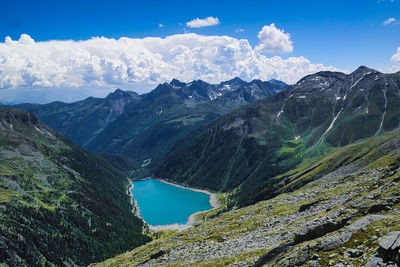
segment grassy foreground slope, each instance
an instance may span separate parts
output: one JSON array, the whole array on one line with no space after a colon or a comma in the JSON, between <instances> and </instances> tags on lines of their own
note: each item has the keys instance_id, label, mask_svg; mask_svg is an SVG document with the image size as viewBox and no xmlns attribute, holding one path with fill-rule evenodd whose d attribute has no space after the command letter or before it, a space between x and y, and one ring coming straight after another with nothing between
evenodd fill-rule
<instances>
[{"instance_id":1,"label":"grassy foreground slope","mask_svg":"<svg viewBox=\"0 0 400 267\"><path fill-rule=\"evenodd\" d=\"M245 266L251 265L262 266L333 266L338 263L355 266L379 266L385 262L399 262L400 256L398 250L385 247L392 234L400 230L400 131L396 130L382 136L362 139L354 143L337 149L328 155L301 163L298 168L290 171L280 177L281 181L291 177L291 182L282 186L281 194L269 200L259 202L253 205L223 213L212 219L205 220L182 232L166 231L161 237L134 250L96 265L101 266L216 266L234 265ZM299 188L291 191L294 186Z\"/></svg>"},{"instance_id":2,"label":"grassy foreground slope","mask_svg":"<svg viewBox=\"0 0 400 267\"><path fill-rule=\"evenodd\" d=\"M4 264L12 266L45 266L69 264L73 263L83 265L109 257L140 245L148 241L148 237L142 235L142 221L133 215L130 200L126 193L128 183L127 176L105 160L74 145L71 141L39 122L34 115L12 109L0 110L0 265ZM127 166L133 165L126 161Z\"/></svg>"}]
</instances>

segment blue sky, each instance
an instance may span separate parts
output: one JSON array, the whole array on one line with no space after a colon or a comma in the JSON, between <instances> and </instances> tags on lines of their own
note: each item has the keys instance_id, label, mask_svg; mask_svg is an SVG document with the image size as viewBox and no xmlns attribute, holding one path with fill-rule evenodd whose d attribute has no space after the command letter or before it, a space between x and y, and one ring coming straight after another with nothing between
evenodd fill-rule
<instances>
[{"instance_id":1,"label":"blue sky","mask_svg":"<svg viewBox=\"0 0 400 267\"><path fill-rule=\"evenodd\" d=\"M227 36L237 39L246 39L253 49L259 44L258 34L264 26L274 24L277 29L289 34L293 52L275 54L284 60L291 57L304 57L313 64L320 64L350 71L362 65L382 70L400 70L392 67L399 64L391 59L400 45L400 0L316 1L275 0L265 1L142 1L43 1L0 0L3 12L0 18L0 41L9 35L12 40L19 40L21 34L27 34L37 43L53 40L87 40L93 37L119 38L124 37L139 39L147 37L166 37L186 33L210 36ZM211 16L219 19L219 24L210 27L190 28L185 24L196 18L202 19ZM3 82L3 88L24 87L26 91L33 84L9 83ZM142 83L135 80L128 89L144 86L149 87L148 81ZM255 76L242 74L244 78L263 77L260 73ZM48 82L48 87L69 87L61 83L55 86ZM286 76L281 73L276 77L265 75L265 77L280 78L284 80ZM267 57L276 56L260 50L261 54ZM384 21L391 18L396 20L385 26ZM78 87L91 87L86 84ZM153 80L157 83L162 78ZM209 80L217 81L218 77ZM111 88L115 84L108 84Z\"/></svg>"},{"instance_id":2,"label":"blue sky","mask_svg":"<svg viewBox=\"0 0 400 267\"><path fill-rule=\"evenodd\" d=\"M184 24L192 19L211 16L218 17L221 22L219 26L185 30L206 35L226 35L238 38L247 38L253 46L257 44L257 34L263 25L273 23L291 34L295 48L293 53L285 56L304 56L312 61L351 70L362 64L378 68L390 67L390 58L400 44L400 25L383 25L384 21L391 17L400 17L400 1L359 0L355 1L314 1L278 0L266 1L127 1L42 1L2 0L4 13L0 17L0 38L4 39L7 35L16 40L23 33L27 33L37 41L60 39L82 40L97 36L102 36L115 38L128 37L166 36L184 32L184 27L178 24ZM242 28L245 32L234 32L238 28ZM158 27L161 22L163 28Z\"/></svg>"}]
</instances>

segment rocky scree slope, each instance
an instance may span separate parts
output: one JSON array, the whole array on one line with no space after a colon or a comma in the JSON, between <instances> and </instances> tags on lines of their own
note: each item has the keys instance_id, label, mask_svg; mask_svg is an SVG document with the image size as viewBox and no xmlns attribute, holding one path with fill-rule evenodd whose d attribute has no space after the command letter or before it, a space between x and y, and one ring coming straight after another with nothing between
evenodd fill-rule
<instances>
[{"instance_id":1,"label":"rocky scree slope","mask_svg":"<svg viewBox=\"0 0 400 267\"><path fill-rule=\"evenodd\" d=\"M361 67L349 75L337 72L320 72L305 77L286 90L261 101L246 106L223 116L201 131L184 146L170 154L154 171L156 176L180 183L221 192L233 192L230 196L231 206L242 206L275 196L284 185L292 182L289 177L283 181L277 178L287 171L294 168L304 160L315 158L330 152L334 148L350 144L362 138L379 135L396 128L400 125L400 73L384 74L366 67Z\"/></svg>"},{"instance_id":2,"label":"rocky scree slope","mask_svg":"<svg viewBox=\"0 0 400 267\"><path fill-rule=\"evenodd\" d=\"M32 114L12 109L0 110L0 265L21 266L60 266L66 264L74 264L83 265L109 257L145 243L150 239L142 234L143 222L132 214L132 207L126 191L128 184L127 176L121 171L99 156L88 152L76 146L68 139L43 124ZM128 168L136 168L131 163L125 162Z\"/></svg>"},{"instance_id":3,"label":"rocky scree slope","mask_svg":"<svg viewBox=\"0 0 400 267\"><path fill-rule=\"evenodd\" d=\"M165 156L175 146L179 146L179 140L194 130L206 125L221 115L239 107L282 91L288 86L280 81L263 82L259 80L248 82L236 78L219 84L209 84L200 80L184 83L174 79L169 83L161 84L151 92L141 95L131 92L125 92L119 89L109 95L105 99L91 98L71 104L56 102L44 105L26 104L17 105L16 108L34 113L46 124L70 138L75 143L93 152L109 152L128 156L139 161L152 158L152 166Z\"/></svg>"},{"instance_id":4,"label":"rocky scree slope","mask_svg":"<svg viewBox=\"0 0 400 267\"><path fill-rule=\"evenodd\" d=\"M301 164L299 168L287 172L283 177L296 176L296 182L306 181L318 172L325 173L321 177L294 190L240 209L235 209L205 220L184 231L167 231L159 233L160 237L145 245L93 266L265 266L400 266L400 260L400 131L397 130L378 137L371 137L334 150L331 154Z\"/></svg>"}]
</instances>

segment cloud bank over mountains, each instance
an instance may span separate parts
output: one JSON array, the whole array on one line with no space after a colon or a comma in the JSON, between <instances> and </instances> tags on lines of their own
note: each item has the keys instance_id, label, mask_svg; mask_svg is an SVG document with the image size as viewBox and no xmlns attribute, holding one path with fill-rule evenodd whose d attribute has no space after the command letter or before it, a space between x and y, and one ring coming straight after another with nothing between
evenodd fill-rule
<instances>
[{"instance_id":1,"label":"cloud bank over mountains","mask_svg":"<svg viewBox=\"0 0 400 267\"><path fill-rule=\"evenodd\" d=\"M304 57L291 57L284 59L278 56L267 57L261 52L268 52L268 46L274 53L290 51L293 47L289 36L275 28L273 24L267 30L263 29L259 34L260 43L256 48L252 47L246 39L238 39L226 36L205 36L192 33L171 35L164 38L154 37L149 37L141 39L129 38L112 39L103 37L80 41L69 40L63 41L56 40L50 41L36 42L27 34L22 34L19 40L13 40L8 36L4 43L0 43L0 89L11 88L41 88L41 90L52 90L52 88L103 88L108 87L114 90L117 86L123 89L137 88L142 86L147 89L159 83L169 81L174 78L184 81L199 79L213 83L217 83L237 76L245 80L259 79L263 80L276 79L282 80L288 83L294 83L305 75L323 70L337 70L336 68L312 63ZM280 48L274 43L274 39L285 48ZM272 26L272 39L267 37Z\"/></svg>"},{"instance_id":2,"label":"cloud bank over mountains","mask_svg":"<svg viewBox=\"0 0 400 267\"><path fill-rule=\"evenodd\" d=\"M400 47L397 47L397 49L395 53L391 56L391 61L395 63L395 64L390 67L386 69L382 69L383 72L399 72L400 70Z\"/></svg>"},{"instance_id":3,"label":"cloud bank over mountains","mask_svg":"<svg viewBox=\"0 0 400 267\"><path fill-rule=\"evenodd\" d=\"M398 47L396 53L392 55L391 60L397 63L400 63L400 47Z\"/></svg>"}]
</instances>

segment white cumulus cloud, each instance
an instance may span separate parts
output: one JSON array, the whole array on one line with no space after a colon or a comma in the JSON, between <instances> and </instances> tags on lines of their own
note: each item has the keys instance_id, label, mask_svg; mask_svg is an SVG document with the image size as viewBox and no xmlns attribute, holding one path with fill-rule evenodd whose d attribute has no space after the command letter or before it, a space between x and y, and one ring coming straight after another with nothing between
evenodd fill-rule
<instances>
[{"instance_id":1,"label":"white cumulus cloud","mask_svg":"<svg viewBox=\"0 0 400 267\"><path fill-rule=\"evenodd\" d=\"M392 55L391 60L395 62L400 63L400 47L398 47L396 53Z\"/></svg>"},{"instance_id":2,"label":"white cumulus cloud","mask_svg":"<svg viewBox=\"0 0 400 267\"><path fill-rule=\"evenodd\" d=\"M142 93L152 88L159 83L165 82L175 78L186 82L199 79L212 83L217 83L237 76L245 80L259 79L263 80L276 79L282 80L288 83L294 83L305 75L323 70L339 70L335 68L313 63L303 57L291 57L283 60L280 56L268 57L259 53L259 49L253 49L247 39L238 39L226 36L205 36L192 33L172 35L162 38L157 37L112 39L103 37L80 41L67 40L63 42L59 40L36 42L28 35L23 34L18 41L7 37L4 43L0 43L0 88L10 91L14 88L30 88L34 90L39 89L43 92L49 92L58 88L74 88L82 91L82 95L87 95L89 87L92 95L94 88L104 93L104 88L114 89L118 87L125 89L132 89Z\"/></svg>"},{"instance_id":3,"label":"white cumulus cloud","mask_svg":"<svg viewBox=\"0 0 400 267\"><path fill-rule=\"evenodd\" d=\"M388 25L392 23L395 23L396 21L396 19L394 18L389 18L383 22L383 25Z\"/></svg>"},{"instance_id":4,"label":"white cumulus cloud","mask_svg":"<svg viewBox=\"0 0 400 267\"><path fill-rule=\"evenodd\" d=\"M293 44L289 33L284 33L284 30L278 29L275 26L273 22L270 26L265 25L262 29L258 34L259 44L256 46L255 51L268 54L277 54L288 53L293 52Z\"/></svg>"},{"instance_id":5,"label":"white cumulus cloud","mask_svg":"<svg viewBox=\"0 0 400 267\"><path fill-rule=\"evenodd\" d=\"M207 27L217 25L221 23L217 17L211 17L211 16L203 19L196 18L186 23L186 26L192 28L196 28Z\"/></svg>"},{"instance_id":6,"label":"white cumulus cloud","mask_svg":"<svg viewBox=\"0 0 400 267\"><path fill-rule=\"evenodd\" d=\"M380 69L380 71L387 73L391 73L398 72L400 71L400 47L398 47L396 52L392 55L391 59L395 64L389 67Z\"/></svg>"}]
</instances>

